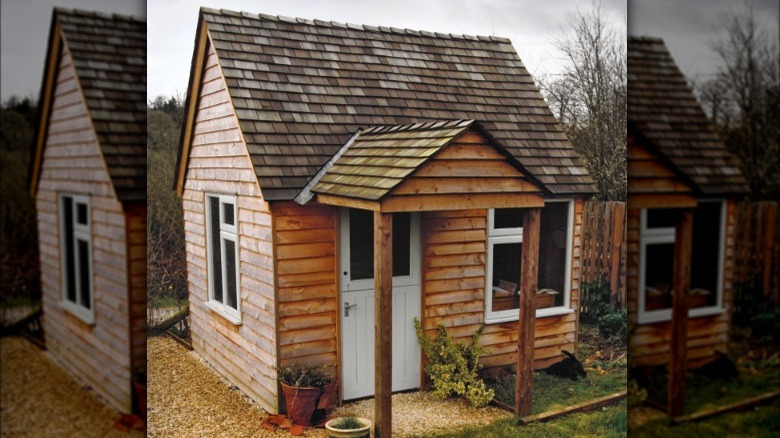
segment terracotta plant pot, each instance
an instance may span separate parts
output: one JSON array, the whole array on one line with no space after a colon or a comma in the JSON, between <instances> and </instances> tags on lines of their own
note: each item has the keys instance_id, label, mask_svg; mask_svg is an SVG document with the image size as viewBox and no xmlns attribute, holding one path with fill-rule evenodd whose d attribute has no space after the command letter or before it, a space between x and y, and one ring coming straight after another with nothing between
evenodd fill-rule
<instances>
[{"instance_id":1,"label":"terracotta plant pot","mask_svg":"<svg viewBox=\"0 0 780 438\"><path fill-rule=\"evenodd\" d=\"M345 438L366 437L370 436L370 430L372 426L372 422L370 420L362 418L357 418L358 421L364 425L362 427L355 429L337 429L332 426L342 420L340 417L327 422L325 426L328 436L334 438Z\"/></svg>"},{"instance_id":2,"label":"terracotta plant pot","mask_svg":"<svg viewBox=\"0 0 780 438\"><path fill-rule=\"evenodd\" d=\"M311 426L312 415L317 405L317 402L322 392L321 388L313 387L294 387L281 383L286 405L287 415L294 423L304 426Z\"/></svg>"}]
</instances>

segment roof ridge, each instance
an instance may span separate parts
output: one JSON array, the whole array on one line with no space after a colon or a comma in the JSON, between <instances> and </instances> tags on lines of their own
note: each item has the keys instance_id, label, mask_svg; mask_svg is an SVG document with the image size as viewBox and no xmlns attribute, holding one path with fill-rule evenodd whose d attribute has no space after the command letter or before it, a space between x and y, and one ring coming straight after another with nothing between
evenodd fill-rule
<instances>
[{"instance_id":1,"label":"roof ridge","mask_svg":"<svg viewBox=\"0 0 780 438\"><path fill-rule=\"evenodd\" d=\"M145 23L146 21L144 18L131 15L116 13L111 13L100 11L93 11L76 8L68 8L56 6L53 9L56 15L62 14L67 15L97 18L109 20L120 20L124 21Z\"/></svg>"},{"instance_id":2,"label":"roof ridge","mask_svg":"<svg viewBox=\"0 0 780 438\"><path fill-rule=\"evenodd\" d=\"M215 9L201 6L200 11L202 13L221 14L231 16L250 18L271 21L335 28L359 30L378 33L388 33L403 34L443 39L464 40L506 43L511 45L511 40L505 37L449 33L445 33L381 26L353 24L348 22L344 23L335 21L302 18L298 17L289 17L281 15L272 15L261 13L251 13L243 11L237 11L226 9Z\"/></svg>"},{"instance_id":3,"label":"roof ridge","mask_svg":"<svg viewBox=\"0 0 780 438\"><path fill-rule=\"evenodd\" d=\"M361 135L370 134L374 134L386 132L402 132L415 131L436 130L460 127L464 127L476 122L474 119L444 119L407 124L385 125L375 125L367 127L361 131Z\"/></svg>"}]
</instances>

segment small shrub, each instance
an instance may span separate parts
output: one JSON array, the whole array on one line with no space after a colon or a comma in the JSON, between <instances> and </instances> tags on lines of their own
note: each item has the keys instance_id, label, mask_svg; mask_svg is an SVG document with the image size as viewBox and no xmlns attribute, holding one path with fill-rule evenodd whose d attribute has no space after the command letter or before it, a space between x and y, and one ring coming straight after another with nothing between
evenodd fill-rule
<instances>
[{"instance_id":1,"label":"small shrub","mask_svg":"<svg viewBox=\"0 0 780 438\"><path fill-rule=\"evenodd\" d=\"M616 309L600 316L597 322L598 328L601 335L606 338L623 340L627 339L627 310L624 308L620 309Z\"/></svg>"},{"instance_id":2,"label":"small shrub","mask_svg":"<svg viewBox=\"0 0 780 438\"><path fill-rule=\"evenodd\" d=\"M482 367L479 361L480 356L485 350L479 345L479 337L482 331L482 327L473 334L469 344L456 343L442 324L438 325L436 338L432 339L425 334L419 321L416 317L414 322L418 340L429 362L425 369L426 373L431 377L433 384L432 396L443 399L453 395L463 396L475 407L485 406L494 396L493 390L487 388L484 381L477 374Z\"/></svg>"},{"instance_id":3,"label":"small shrub","mask_svg":"<svg viewBox=\"0 0 780 438\"><path fill-rule=\"evenodd\" d=\"M775 344L780 344L780 309L775 309L771 311L758 314L751 318L751 332L754 338L762 339L771 337Z\"/></svg>"},{"instance_id":4,"label":"small shrub","mask_svg":"<svg viewBox=\"0 0 780 438\"><path fill-rule=\"evenodd\" d=\"M322 365L311 366L304 363L295 363L293 365L279 369L279 373L278 377L281 382L289 386L296 387L315 387L323 389L328 385L336 381L325 369Z\"/></svg>"},{"instance_id":5,"label":"small shrub","mask_svg":"<svg viewBox=\"0 0 780 438\"><path fill-rule=\"evenodd\" d=\"M342 430L357 429L361 428L365 425L357 419L359 418L352 416L344 417L339 420L332 425L333 428Z\"/></svg>"}]
</instances>

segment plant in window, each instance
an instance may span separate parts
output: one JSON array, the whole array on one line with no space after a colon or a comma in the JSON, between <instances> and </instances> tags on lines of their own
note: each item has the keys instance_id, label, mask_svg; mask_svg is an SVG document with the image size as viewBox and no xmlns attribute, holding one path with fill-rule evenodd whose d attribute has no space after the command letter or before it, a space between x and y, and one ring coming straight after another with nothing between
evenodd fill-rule
<instances>
[{"instance_id":1,"label":"plant in window","mask_svg":"<svg viewBox=\"0 0 780 438\"><path fill-rule=\"evenodd\" d=\"M455 342L444 326L440 323L437 328L437 336L433 339L425 334L419 320L415 317L414 322L418 340L429 362L425 367L425 371L431 378L433 382L433 388L431 395L437 398L446 398L452 395L465 396L473 406L478 407L484 406L494 397L494 391L487 388L484 381L479 377L478 373L482 366L479 361L480 355L487 352L479 343L479 337L482 332L483 326L472 335L470 343L466 344Z\"/></svg>"}]
</instances>

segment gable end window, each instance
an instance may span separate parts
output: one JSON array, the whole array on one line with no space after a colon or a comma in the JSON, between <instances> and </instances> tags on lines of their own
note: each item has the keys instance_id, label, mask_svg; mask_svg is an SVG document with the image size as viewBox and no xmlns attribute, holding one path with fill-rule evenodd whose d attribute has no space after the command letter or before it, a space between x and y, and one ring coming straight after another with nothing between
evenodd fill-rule
<instances>
[{"instance_id":1,"label":"gable end window","mask_svg":"<svg viewBox=\"0 0 780 438\"><path fill-rule=\"evenodd\" d=\"M235 196L206 194L206 209L208 268L209 305L235 323L240 323L240 293L238 260L238 245L236 203Z\"/></svg>"},{"instance_id":2,"label":"gable end window","mask_svg":"<svg viewBox=\"0 0 780 438\"><path fill-rule=\"evenodd\" d=\"M92 274L93 270L92 263L91 218L89 201L88 196L68 194L61 194L59 201L61 242L60 243L62 279L62 306L81 319L90 324L94 322L94 307Z\"/></svg>"},{"instance_id":3,"label":"gable end window","mask_svg":"<svg viewBox=\"0 0 780 438\"><path fill-rule=\"evenodd\" d=\"M488 214L487 263L486 282L485 323L497 323L517 320L519 315L519 290L523 236L523 220L526 209L518 208L491 209ZM538 267L538 292L535 299L537 317L551 316L570 312L570 283L573 207L572 200L548 200L541 210L540 245Z\"/></svg>"}]
</instances>

